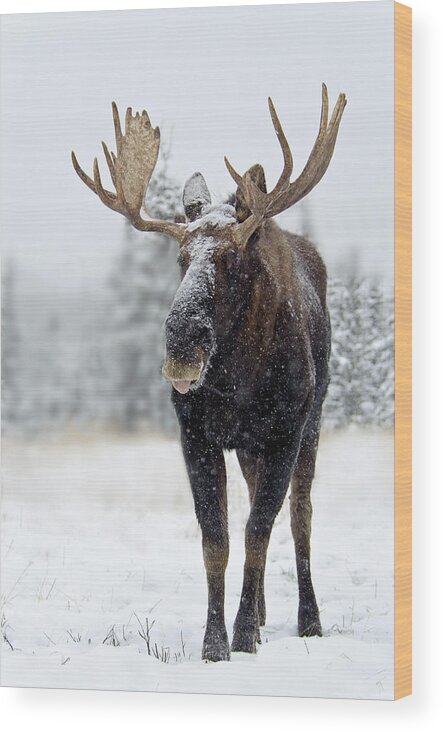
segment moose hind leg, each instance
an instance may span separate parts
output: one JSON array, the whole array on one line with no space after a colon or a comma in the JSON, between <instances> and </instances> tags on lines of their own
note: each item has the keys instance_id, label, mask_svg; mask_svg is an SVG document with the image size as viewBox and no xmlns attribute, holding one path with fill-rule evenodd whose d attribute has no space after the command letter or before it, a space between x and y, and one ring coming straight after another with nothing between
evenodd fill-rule
<instances>
[{"instance_id":1,"label":"moose hind leg","mask_svg":"<svg viewBox=\"0 0 443 732\"><path fill-rule=\"evenodd\" d=\"M245 546L246 554L243 583L240 604L234 625L234 633L231 648L233 652L255 653L258 634L258 601L261 578L264 571L267 550L274 521L282 505L291 477L296 451L292 446L274 450L273 454L265 456L259 461L257 475L256 490L245 532Z\"/></svg>"},{"instance_id":2,"label":"moose hind leg","mask_svg":"<svg viewBox=\"0 0 443 732\"><path fill-rule=\"evenodd\" d=\"M318 438L315 436L310 439L303 440L291 484L290 508L291 526L295 547L299 593L298 628L299 636L321 636L322 632L317 603L312 582L310 564L310 545L312 512L311 495L311 486L314 475Z\"/></svg>"},{"instance_id":3,"label":"moose hind leg","mask_svg":"<svg viewBox=\"0 0 443 732\"><path fill-rule=\"evenodd\" d=\"M242 450L237 450L237 457L245 480L247 484L251 509L253 504L255 495L258 466L258 458L250 455ZM264 583L265 571L264 566L260 575L257 604L258 608L258 616L259 626L264 626L266 622L266 609ZM259 634L256 641L261 642Z\"/></svg>"}]
</instances>

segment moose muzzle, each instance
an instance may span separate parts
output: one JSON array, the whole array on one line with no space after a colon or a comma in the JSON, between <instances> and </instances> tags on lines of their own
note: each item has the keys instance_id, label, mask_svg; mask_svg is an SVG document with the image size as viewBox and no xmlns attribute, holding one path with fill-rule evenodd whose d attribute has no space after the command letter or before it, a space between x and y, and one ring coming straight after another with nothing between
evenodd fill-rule
<instances>
[{"instance_id":1,"label":"moose muzzle","mask_svg":"<svg viewBox=\"0 0 443 732\"><path fill-rule=\"evenodd\" d=\"M205 367L206 359L202 358L197 363L185 363L169 357L165 359L162 370L162 374L165 379L170 381L175 390L182 394L186 394L189 390L192 384L199 380Z\"/></svg>"}]
</instances>

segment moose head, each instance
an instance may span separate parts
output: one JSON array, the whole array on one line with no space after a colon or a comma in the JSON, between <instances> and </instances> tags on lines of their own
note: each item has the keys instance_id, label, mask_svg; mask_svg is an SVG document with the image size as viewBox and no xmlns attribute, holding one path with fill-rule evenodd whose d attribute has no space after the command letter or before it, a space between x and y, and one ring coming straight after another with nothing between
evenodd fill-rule
<instances>
[{"instance_id":1,"label":"moose head","mask_svg":"<svg viewBox=\"0 0 443 732\"><path fill-rule=\"evenodd\" d=\"M113 153L102 143L104 153L115 192L107 191L102 184L97 158L93 162L93 179L84 173L72 151L72 162L79 177L100 199L106 206L126 217L136 229L146 232L156 232L176 239L179 247L178 260L181 268L182 280L165 323L166 339L166 353L162 375L182 394L198 388L203 382L211 357L221 344L224 334L232 328L241 308L242 296L250 285L248 261L252 253L254 240L268 220L292 206L309 193L325 174L331 160L346 99L344 94L339 95L332 116L329 120L327 87L323 83L321 116L318 134L306 164L300 175L292 182L293 161L289 145L271 99L268 100L270 115L283 155L283 170L273 190L268 193L263 169L258 163L241 176L225 157L225 163L237 186L235 207L225 204L212 206L209 190L202 175L196 172L185 184L182 199L187 220L184 224L152 218L146 206L146 195L158 158L160 142L160 129L152 126L147 112L132 114L131 108L127 109L123 134L116 103L112 105L117 153ZM142 218L142 209L149 218Z\"/></svg>"}]
</instances>

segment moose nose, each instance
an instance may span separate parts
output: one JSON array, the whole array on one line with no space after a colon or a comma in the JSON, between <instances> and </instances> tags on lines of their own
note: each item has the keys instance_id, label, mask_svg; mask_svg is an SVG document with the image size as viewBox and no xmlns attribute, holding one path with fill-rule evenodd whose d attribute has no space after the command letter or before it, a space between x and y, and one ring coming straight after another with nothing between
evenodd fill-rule
<instances>
[{"instance_id":1,"label":"moose nose","mask_svg":"<svg viewBox=\"0 0 443 732\"><path fill-rule=\"evenodd\" d=\"M181 317L175 312L171 312L165 324L166 336L166 356L162 370L163 377L172 383L173 387L180 393L184 394L188 392L193 382L198 381L203 371L207 361L211 346L209 329L202 319L195 316Z\"/></svg>"},{"instance_id":2,"label":"moose nose","mask_svg":"<svg viewBox=\"0 0 443 732\"><path fill-rule=\"evenodd\" d=\"M171 382L173 387L181 394L186 394L189 390L193 382L197 381L200 377L204 368L205 361L201 360L199 364L189 364L182 361L178 361L172 357L167 357L164 362L162 370L163 377L167 380Z\"/></svg>"}]
</instances>

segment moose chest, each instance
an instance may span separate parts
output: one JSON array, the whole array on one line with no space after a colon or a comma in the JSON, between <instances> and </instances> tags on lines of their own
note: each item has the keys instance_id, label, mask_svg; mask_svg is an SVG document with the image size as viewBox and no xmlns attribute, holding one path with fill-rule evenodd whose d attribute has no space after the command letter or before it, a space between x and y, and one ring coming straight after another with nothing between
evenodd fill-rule
<instances>
[{"instance_id":1,"label":"moose chest","mask_svg":"<svg viewBox=\"0 0 443 732\"><path fill-rule=\"evenodd\" d=\"M288 389L288 384L274 379L272 372L258 384L246 381L235 384L215 383L208 379L198 391L183 396L174 392L172 399L182 428L198 432L209 443L225 449L242 449L254 454L261 454L264 448L277 434L284 435L290 433L294 400Z\"/></svg>"},{"instance_id":2,"label":"moose chest","mask_svg":"<svg viewBox=\"0 0 443 732\"><path fill-rule=\"evenodd\" d=\"M173 403L182 429L190 430L194 433L198 432L205 441L224 449L232 449L243 446L248 441L251 428L250 423L251 417L248 413L248 409L242 398L236 394L234 390L227 391L212 385L206 384L198 392L181 397L174 392L172 396Z\"/></svg>"}]
</instances>

